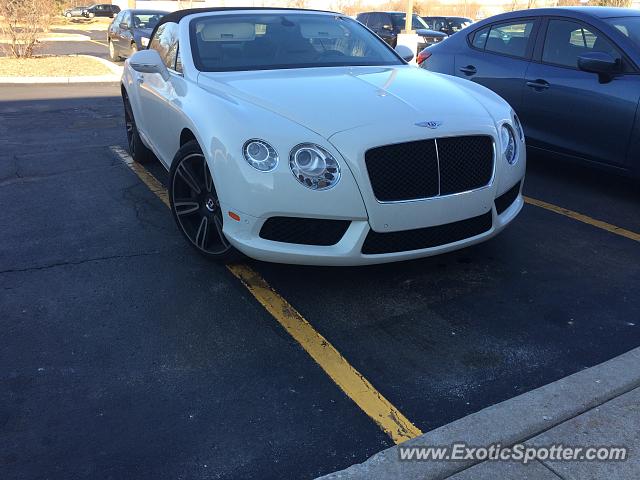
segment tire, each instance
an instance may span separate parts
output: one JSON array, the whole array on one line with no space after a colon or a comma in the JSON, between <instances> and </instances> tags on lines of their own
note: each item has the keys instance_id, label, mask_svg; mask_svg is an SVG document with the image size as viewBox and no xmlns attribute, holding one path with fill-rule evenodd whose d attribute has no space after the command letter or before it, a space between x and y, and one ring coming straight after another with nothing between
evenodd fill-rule
<instances>
[{"instance_id":1,"label":"tire","mask_svg":"<svg viewBox=\"0 0 640 480\"><path fill-rule=\"evenodd\" d=\"M127 136L127 140L129 152L134 161L141 164L149 163L154 159L154 155L143 143L137 128L133 112L128 96L125 91L123 95L125 118L125 123Z\"/></svg>"},{"instance_id":2,"label":"tire","mask_svg":"<svg viewBox=\"0 0 640 480\"><path fill-rule=\"evenodd\" d=\"M212 176L205 158L197 142L193 140L183 145L175 155L169 174L169 197L171 210L175 221L178 228L191 246L207 259L222 263L237 261L242 256L228 241L223 232L224 220L225 216L220 206Z\"/></svg>"},{"instance_id":3,"label":"tire","mask_svg":"<svg viewBox=\"0 0 640 480\"><path fill-rule=\"evenodd\" d=\"M110 60L115 62L118 61L122 60L122 57L117 54L115 48L113 41L109 39L108 43L109 49L109 56Z\"/></svg>"},{"instance_id":4,"label":"tire","mask_svg":"<svg viewBox=\"0 0 640 480\"><path fill-rule=\"evenodd\" d=\"M65 15L66 18L72 18L72 14L69 12L68 11Z\"/></svg>"},{"instance_id":5,"label":"tire","mask_svg":"<svg viewBox=\"0 0 640 480\"><path fill-rule=\"evenodd\" d=\"M94 18L95 16L95 14L93 13L89 13L88 16L88 18Z\"/></svg>"}]
</instances>

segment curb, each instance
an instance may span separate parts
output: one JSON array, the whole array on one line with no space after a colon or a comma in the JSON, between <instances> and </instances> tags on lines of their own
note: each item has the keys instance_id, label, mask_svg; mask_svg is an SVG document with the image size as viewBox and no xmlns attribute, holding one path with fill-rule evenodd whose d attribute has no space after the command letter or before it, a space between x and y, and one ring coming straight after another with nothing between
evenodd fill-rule
<instances>
[{"instance_id":1,"label":"curb","mask_svg":"<svg viewBox=\"0 0 640 480\"><path fill-rule=\"evenodd\" d=\"M46 37L38 38L38 42L74 42L91 41L91 37L88 35L82 34L68 34L67 36L53 37Z\"/></svg>"},{"instance_id":2,"label":"curb","mask_svg":"<svg viewBox=\"0 0 640 480\"><path fill-rule=\"evenodd\" d=\"M403 443L403 447L443 446L459 443L475 446L487 446L496 442L506 446L523 442L570 419L640 386L640 347L612 359L521 395L489 407ZM395 446L374 455L364 462L319 478L316 480L372 479L441 480L481 462L472 460L460 461L425 461L399 462L399 446Z\"/></svg>"},{"instance_id":3,"label":"curb","mask_svg":"<svg viewBox=\"0 0 640 480\"><path fill-rule=\"evenodd\" d=\"M68 34L67 36L53 37L45 37L47 36L40 37L36 40L40 43L49 42L75 42L90 41L91 37L87 35L81 34ZM9 44L9 42L7 41L0 40L0 44Z\"/></svg>"},{"instance_id":4,"label":"curb","mask_svg":"<svg viewBox=\"0 0 640 480\"><path fill-rule=\"evenodd\" d=\"M62 84L85 83L119 83L122 77L123 67L116 65L111 62L101 58L89 55L69 55L67 56L87 57L98 61L111 70L112 74L93 76L48 77L0 77L0 84Z\"/></svg>"}]
</instances>

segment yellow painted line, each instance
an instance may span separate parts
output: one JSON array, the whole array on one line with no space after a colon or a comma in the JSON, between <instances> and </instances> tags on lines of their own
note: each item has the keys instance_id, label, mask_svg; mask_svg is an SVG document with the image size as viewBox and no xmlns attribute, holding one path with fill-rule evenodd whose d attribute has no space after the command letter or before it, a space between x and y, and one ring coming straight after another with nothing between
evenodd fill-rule
<instances>
[{"instance_id":1,"label":"yellow painted line","mask_svg":"<svg viewBox=\"0 0 640 480\"><path fill-rule=\"evenodd\" d=\"M290 304L280 295L256 272L248 266L243 264L227 265L228 270L240 281L257 300L305 350L342 390L365 413L397 444L423 434L421 430L414 425L394 406L359 372L348 362L328 340L324 337ZM111 147L112 151L117 154L160 199L169 207L167 191L161 183L139 164L135 163L125 150L119 147Z\"/></svg>"},{"instance_id":2,"label":"yellow painted line","mask_svg":"<svg viewBox=\"0 0 640 480\"><path fill-rule=\"evenodd\" d=\"M118 156L147 186L155 195L159 197L168 208L170 205L167 191L163 185L141 165L135 162L126 150L118 146L111 146L110 150Z\"/></svg>"},{"instance_id":3,"label":"yellow painted line","mask_svg":"<svg viewBox=\"0 0 640 480\"><path fill-rule=\"evenodd\" d=\"M307 352L345 393L397 444L420 435L422 432L415 426L379 392L374 388L372 384L345 359L328 340L315 330L311 324L293 307L285 299L275 292L261 276L249 267L241 264L227 267L246 287L265 308Z\"/></svg>"},{"instance_id":4,"label":"yellow painted line","mask_svg":"<svg viewBox=\"0 0 640 480\"><path fill-rule=\"evenodd\" d=\"M104 43L91 39L88 40L88 41L93 43L98 44L105 47L108 47L108 44Z\"/></svg>"},{"instance_id":5,"label":"yellow painted line","mask_svg":"<svg viewBox=\"0 0 640 480\"><path fill-rule=\"evenodd\" d=\"M571 210L529 197L524 196L524 201L529 204L546 209L555 213L566 216L573 219L596 227L621 236L640 242L640 234L608 223Z\"/></svg>"}]
</instances>

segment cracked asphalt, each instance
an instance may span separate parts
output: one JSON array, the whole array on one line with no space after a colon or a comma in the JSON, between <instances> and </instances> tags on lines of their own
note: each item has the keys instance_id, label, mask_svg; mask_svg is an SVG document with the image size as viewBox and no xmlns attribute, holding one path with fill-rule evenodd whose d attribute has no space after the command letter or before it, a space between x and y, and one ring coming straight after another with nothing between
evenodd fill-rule
<instances>
[{"instance_id":1,"label":"cracked asphalt","mask_svg":"<svg viewBox=\"0 0 640 480\"><path fill-rule=\"evenodd\" d=\"M118 86L111 85L2 87L0 94L0 326L0 479L242 478L312 478L356 463L392 444L391 440L349 399L225 268L205 261L184 244L167 209L108 147L126 144ZM640 250L637 242L528 204L516 223L490 242L439 257L400 264L360 268L318 268L249 263L359 370L387 398L423 432L608 359L640 345ZM525 190L528 195L640 232L639 193L633 182L543 158L531 159ZM158 164L148 168L163 183L167 175Z\"/></svg>"}]
</instances>

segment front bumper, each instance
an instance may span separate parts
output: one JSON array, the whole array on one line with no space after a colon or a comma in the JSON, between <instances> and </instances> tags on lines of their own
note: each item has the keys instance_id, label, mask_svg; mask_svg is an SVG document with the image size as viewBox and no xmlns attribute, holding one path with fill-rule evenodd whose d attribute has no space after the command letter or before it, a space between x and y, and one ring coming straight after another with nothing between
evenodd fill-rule
<instances>
[{"instance_id":1,"label":"front bumper","mask_svg":"<svg viewBox=\"0 0 640 480\"><path fill-rule=\"evenodd\" d=\"M416 250L379 254L362 254L362 247L371 228L367 220L353 220L340 241L333 246L316 246L278 242L264 239L259 236L262 226L266 220L237 212L240 217L240 222L225 218L224 233L231 243L239 250L248 256L260 260L278 263L335 266L351 266L387 263L437 255L463 248L488 240L500 232L518 215L524 203L520 192L514 202L498 216L495 205L491 207L492 226L484 233L447 244ZM223 205L225 213L228 207Z\"/></svg>"}]
</instances>

